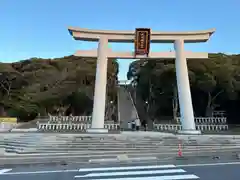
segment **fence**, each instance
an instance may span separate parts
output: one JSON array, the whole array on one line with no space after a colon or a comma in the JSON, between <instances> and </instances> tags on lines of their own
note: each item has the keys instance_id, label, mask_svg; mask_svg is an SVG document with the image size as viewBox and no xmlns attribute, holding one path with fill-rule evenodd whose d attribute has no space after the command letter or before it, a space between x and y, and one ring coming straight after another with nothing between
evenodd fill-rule
<instances>
[{"instance_id":1,"label":"fence","mask_svg":"<svg viewBox=\"0 0 240 180\"><path fill-rule=\"evenodd\" d=\"M48 123L91 123L92 119L92 116L50 116L47 120ZM227 118L225 117L195 117L195 120L196 124L215 124L219 125L219 124L223 125L227 123ZM105 123L109 123L110 124L115 122L113 121L105 121ZM180 124L180 117L178 117L177 120Z\"/></svg>"},{"instance_id":2,"label":"fence","mask_svg":"<svg viewBox=\"0 0 240 180\"><path fill-rule=\"evenodd\" d=\"M228 130L228 125L196 125L196 129L198 130L205 131L221 131L226 130L224 131ZM153 125L155 130L160 130L175 131L182 130L182 126L177 124L155 124Z\"/></svg>"},{"instance_id":3,"label":"fence","mask_svg":"<svg viewBox=\"0 0 240 180\"><path fill-rule=\"evenodd\" d=\"M195 117L195 123L198 124L207 124L212 125L210 124L215 124L219 125L219 124L223 125L227 123L227 118L225 117ZM178 116L177 121L180 122L180 117L179 118Z\"/></svg>"},{"instance_id":4,"label":"fence","mask_svg":"<svg viewBox=\"0 0 240 180\"><path fill-rule=\"evenodd\" d=\"M225 131L229 129L228 124L227 126L227 121L226 117L195 117L196 128L197 130L206 131ZM154 124L154 129L156 130L160 130L175 131L182 130L182 126L179 124ZM180 119L178 116L177 120L180 124Z\"/></svg>"},{"instance_id":5,"label":"fence","mask_svg":"<svg viewBox=\"0 0 240 180\"><path fill-rule=\"evenodd\" d=\"M87 130L85 129L91 128L91 124L87 123L83 124L84 123L77 124L61 123L57 124L53 123L39 123L38 121L37 126L38 130L43 131L70 131L68 130L75 131L80 131L84 132ZM120 130L120 125L118 124L105 124L104 127L105 129L112 130Z\"/></svg>"},{"instance_id":6,"label":"fence","mask_svg":"<svg viewBox=\"0 0 240 180\"><path fill-rule=\"evenodd\" d=\"M42 122L53 124L66 123L64 124L71 123L91 123L92 119L92 116L50 116L48 117L39 117L38 119ZM106 120L105 119L105 123L110 124L114 123L114 121Z\"/></svg>"},{"instance_id":7,"label":"fence","mask_svg":"<svg viewBox=\"0 0 240 180\"><path fill-rule=\"evenodd\" d=\"M50 116L49 119L48 123L49 121L49 123L66 122L91 122L92 120L92 116Z\"/></svg>"},{"instance_id":8,"label":"fence","mask_svg":"<svg viewBox=\"0 0 240 180\"><path fill-rule=\"evenodd\" d=\"M91 127L91 123L92 117L90 116L50 116L48 120L45 122L38 122L37 125L38 130L43 131L64 131L68 130L75 131L87 131L85 130ZM196 117L195 120L196 124L196 128L197 130L206 131L225 131L229 129L228 124L227 126L227 121L226 117ZM160 130L175 131L182 130L182 128L181 124L167 124L169 123L161 124L157 124L153 123L153 129L156 130ZM104 129L105 128L111 130L120 130L120 125L119 123L115 123L112 121L105 121ZM178 121L180 121L180 118L178 118Z\"/></svg>"}]
</instances>

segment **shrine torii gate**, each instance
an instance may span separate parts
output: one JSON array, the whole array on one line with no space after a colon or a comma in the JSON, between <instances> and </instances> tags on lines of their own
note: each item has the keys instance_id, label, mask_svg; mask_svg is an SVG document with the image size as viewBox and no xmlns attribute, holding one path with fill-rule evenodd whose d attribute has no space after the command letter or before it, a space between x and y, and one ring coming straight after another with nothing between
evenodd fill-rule
<instances>
[{"instance_id":1,"label":"shrine torii gate","mask_svg":"<svg viewBox=\"0 0 240 180\"><path fill-rule=\"evenodd\" d=\"M195 134L200 134L201 132L196 130L193 111L191 94L190 89L187 64L186 59L201 59L208 58L208 53L192 52L184 51L184 43L189 43L206 42L214 32L215 29L206 30L204 31L182 32L161 32L153 31L149 34L151 35L148 43L174 43L174 47L175 51L171 52L149 52L147 56L137 55L133 52L115 52L108 48L108 42L117 42L134 43L136 40L136 33L133 31L119 31L99 30L95 30L80 28L69 27L68 30L75 40L92 41L98 42L98 48L93 50L79 50L74 54L76 56L97 58L97 64L93 110L92 125L88 132L97 133L105 133L109 131L104 128L105 102L106 95L107 69L108 58L127 59L140 59L144 58L155 59L176 59L176 71L178 91L180 106L182 130L178 133ZM145 41L141 42L139 43L145 43Z\"/></svg>"}]
</instances>

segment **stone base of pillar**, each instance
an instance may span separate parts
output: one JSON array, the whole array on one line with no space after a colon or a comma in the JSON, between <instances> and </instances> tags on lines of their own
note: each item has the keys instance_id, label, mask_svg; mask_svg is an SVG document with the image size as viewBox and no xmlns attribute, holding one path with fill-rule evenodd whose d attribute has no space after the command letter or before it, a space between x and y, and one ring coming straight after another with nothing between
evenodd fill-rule
<instances>
[{"instance_id":1,"label":"stone base of pillar","mask_svg":"<svg viewBox=\"0 0 240 180\"><path fill-rule=\"evenodd\" d=\"M104 133L108 133L108 129L100 128L90 128L85 131L88 133L101 133L99 134Z\"/></svg>"},{"instance_id":2,"label":"stone base of pillar","mask_svg":"<svg viewBox=\"0 0 240 180\"><path fill-rule=\"evenodd\" d=\"M200 135L201 133L201 131L197 130L181 130L177 131L178 134L182 134L191 135Z\"/></svg>"}]
</instances>

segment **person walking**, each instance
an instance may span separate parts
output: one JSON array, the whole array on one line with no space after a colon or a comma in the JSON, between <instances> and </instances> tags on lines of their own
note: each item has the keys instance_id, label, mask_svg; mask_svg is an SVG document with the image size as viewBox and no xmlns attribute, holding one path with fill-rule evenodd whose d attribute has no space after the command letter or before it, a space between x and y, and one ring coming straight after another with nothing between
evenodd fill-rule
<instances>
[{"instance_id":1,"label":"person walking","mask_svg":"<svg viewBox=\"0 0 240 180\"><path fill-rule=\"evenodd\" d=\"M139 131L140 129L140 127L141 123L139 118L136 118L135 121L136 126L136 130Z\"/></svg>"},{"instance_id":2,"label":"person walking","mask_svg":"<svg viewBox=\"0 0 240 180\"><path fill-rule=\"evenodd\" d=\"M143 127L144 127L144 131L147 131L147 123L145 119L142 123Z\"/></svg>"},{"instance_id":3,"label":"person walking","mask_svg":"<svg viewBox=\"0 0 240 180\"><path fill-rule=\"evenodd\" d=\"M132 127L131 122L128 122L128 130L132 129L132 128L131 125Z\"/></svg>"},{"instance_id":4,"label":"person walking","mask_svg":"<svg viewBox=\"0 0 240 180\"><path fill-rule=\"evenodd\" d=\"M135 119L134 121L133 119L131 123L132 127L132 131L134 131L136 127Z\"/></svg>"}]
</instances>

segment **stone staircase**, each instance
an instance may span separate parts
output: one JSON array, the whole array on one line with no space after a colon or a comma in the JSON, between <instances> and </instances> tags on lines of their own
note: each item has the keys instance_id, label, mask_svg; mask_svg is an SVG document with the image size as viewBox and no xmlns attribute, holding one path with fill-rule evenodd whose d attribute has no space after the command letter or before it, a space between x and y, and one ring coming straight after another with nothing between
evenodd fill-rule
<instances>
[{"instance_id":1,"label":"stone staircase","mask_svg":"<svg viewBox=\"0 0 240 180\"><path fill-rule=\"evenodd\" d=\"M69 135L49 135L29 133L11 140L6 140L4 146L6 152L12 152L20 154L24 154L31 153L29 154L38 153L76 153L84 155L85 154L90 154L94 155L98 154L103 155L106 153L109 155L114 154L124 153L133 154L140 151L142 153L153 152L157 152L162 140L158 138L154 139L154 138L149 139L147 138L142 139L136 138L130 137L132 138L126 138L111 136L87 136L75 135L77 136Z\"/></svg>"},{"instance_id":2,"label":"stone staircase","mask_svg":"<svg viewBox=\"0 0 240 180\"><path fill-rule=\"evenodd\" d=\"M4 138L1 142L2 146L5 150L5 152L10 153L18 153L25 152L26 149L30 147L40 146L45 142L49 141L51 142L55 139L51 139L55 136L44 136L43 134L39 133L25 133L27 134L22 134L22 135L9 138Z\"/></svg>"},{"instance_id":3,"label":"stone staircase","mask_svg":"<svg viewBox=\"0 0 240 180\"><path fill-rule=\"evenodd\" d=\"M172 156L177 156L179 142L181 141L182 149L186 155L187 152L191 154L199 152L211 152L215 149L223 149L223 146L231 147L239 150L240 138L235 140L226 142L207 139L206 140L200 139L186 139L175 136L163 136L159 135L159 137L155 136L154 137L142 136L137 134L129 136L118 134L98 135L82 134L84 135L76 134L54 134L32 133L27 133L22 135L9 138L4 138L1 142L0 148L4 150L6 153L22 155L40 155L50 155L54 156L61 155L69 155L71 156L76 155L79 157L96 157L100 158L112 156L126 155L129 156L157 156L161 155Z\"/></svg>"},{"instance_id":4,"label":"stone staircase","mask_svg":"<svg viewBox=\"0 0 240 180\"><path fill-rule=\"evenodd\" d=\"M119 118L121 129L128 129L128 122L129 122L138 118L138 114L136 110L135 106L132 99L131 95L126 87L120 85L118 88L118 99L119 101L118 106Z\"/></svg>"}]
</instances>

